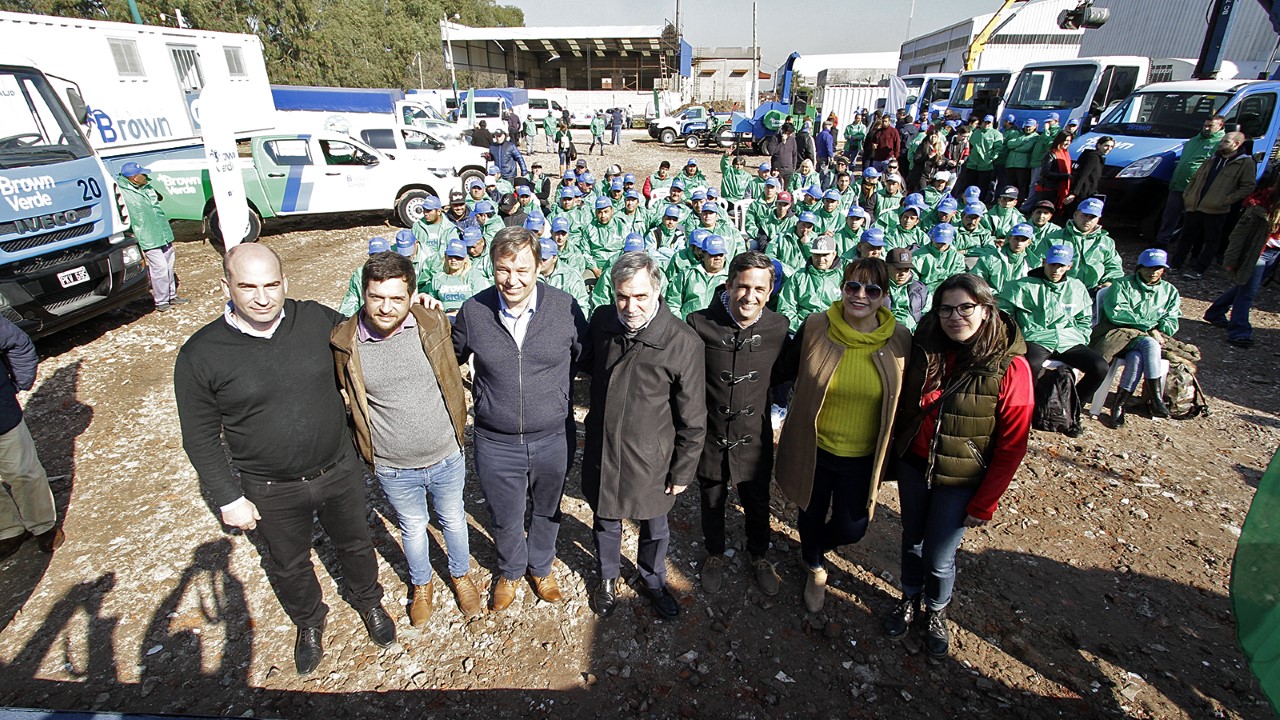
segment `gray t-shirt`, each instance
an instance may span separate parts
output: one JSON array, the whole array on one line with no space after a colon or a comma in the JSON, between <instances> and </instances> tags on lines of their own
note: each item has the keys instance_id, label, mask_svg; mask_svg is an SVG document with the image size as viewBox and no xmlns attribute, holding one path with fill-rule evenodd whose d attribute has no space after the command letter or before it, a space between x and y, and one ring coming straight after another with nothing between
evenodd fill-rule
<instances>
[{"instance_id":1,"label":"gray t-shirt","mask_svg":"<svg viewBox=\"0 0 1280 720\"><path fill-rule=\"evenodd\" d=\"M390 338L373 342L361 342L358 349L365 382L375 463L402 469L429 467L447 458L459 449L451 419L445 406L442 392L415 329L406 328Z\"/></svg>"}]
</instances>

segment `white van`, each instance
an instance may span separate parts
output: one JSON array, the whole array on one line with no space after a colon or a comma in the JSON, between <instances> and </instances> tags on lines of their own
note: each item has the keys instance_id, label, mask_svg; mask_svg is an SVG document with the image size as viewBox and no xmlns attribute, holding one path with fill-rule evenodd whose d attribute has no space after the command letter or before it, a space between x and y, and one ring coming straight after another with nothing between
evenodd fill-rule
<instances>
[{"instance_id":1,"label":"white van","mask_svg":"<svg viewBox=\"0 0 1280 720\"><path fill-rule=\"evenodd\" d=\"M528 111L530 115L536 119L540 120L544 118L549 114L558 119L561 115L563 108L561 104L546 93L541 91L528 90Z\"/></svg>"}]
</instances>

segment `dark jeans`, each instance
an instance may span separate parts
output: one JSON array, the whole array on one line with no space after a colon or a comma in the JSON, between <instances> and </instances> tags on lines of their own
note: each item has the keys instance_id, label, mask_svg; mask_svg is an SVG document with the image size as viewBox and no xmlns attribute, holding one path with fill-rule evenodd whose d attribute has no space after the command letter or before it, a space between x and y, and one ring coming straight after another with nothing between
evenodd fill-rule
<instances>
[{"instance_id":1,"label":"dark jeans","mask_svg":"<svg viewBox=\"0 0 1280 720\"><path fill-rule=\"evenodd\" d=\"M924 606L931 612L947 607L951 599L956 577L955 555L963 539L968 505L977 491L977 487L952 487L926 483L922 466L924 459L910 456L896 462L900 499L902 531L901 556L901 580L904 597L909 597L924 592Z\"/></svg>"},{"instance_id":2,"label":"dark jeans","mask_svg":"<svg viewBox=\"0 0 1280 720\"><path fill-rule=\"evenodd\" d=\"M866 503L872 480L873 457L846 458L834 455L817 447L813 486L808 506L799 512L798 523L802 558L809 567L820 567L825 553L840 546L857 542L865 535L869 522Z\"/></svg>"},{"instance_id":3,"label":"dark jeans","mask_svg":"<svg viewBox=\"0 0 1280 720\"><path fill-rule=\"evenodd\" d=\"M1047 360L1057 360L1083 373L1083 377L1076 385L1077 393L1082 403L1089 403L1109 372L1109 364L1099 353L1086 345L1078 345L1068 349L1054 352L1038 344L1028 342L1025 356L1037 382L1044 373L1043 363Z\"/></svg>"},{"instance_id":4,"label":"dark jeans","mask_svg":"<svg viewBox=\"0 0 1280 720\"><path fill-rule=\"evenodd\" d=\"M971 186L975 186L981 189L980 199L985 203L992 204L994 200L994 192L993 187L995 179L995 170L975 170L965 167L961 171L953 190L953 195L958 199L962 199L964 190Z\"/></svg>"},{"instance_id":5,"label":"dark jeans","mask_svg":"<svg viewBox=\"0 0 1280 720\"><path fill-rule=\"evenodd\" d=\"M702 528L707 552L711 554L723 554L726 548L726 512L730 485L723 479L729 476L726 456L722 460L722 475L718 478L699 477ZM770 544L769 480L765 479L758 481L746 481L735 484L743 507L745 532L747 540L746 549L755 558L764 557Z\"/></svg>"},{"instance_id":6,"label":"dark jeans","mask_svg":"<svg viewBox=\"0 0 1280 720\"><path fill-rule=\"evenodd\" d=\"M1171 268L1180 268L1188 262L1191 269L1198 272L1204 272L1213 264L1230 214L1208 214L1196 211L1190 211L1185 213L1183 230L1170 261Z\"/></svg>"},{"instance_id":7,"label":"dark jeans","mask_svg":"<svg viewBox=\"0 0 1280 720\"><path fill-rule=\"evenodd\" d=\"M637 555L637 565L640 577L646 587L652 590L659 590L665 585L666 571L665 564L670 535L668 518L665 514L651 519L639 520L640 534ZM622 520L597 517L593 518L593 537L597 555L598 570L602 579L618 579L621 573Z\"/></svg>"},{"instance_id":8,"label":"dark jeans","mask_svg":"<svg viewBox=\"0 0 1280 720\"><path fill-rule=\"evenodd\" d=\"M473 454L478 480L490 511L499 570L503 577L514 580L527 573L543 578L550 574L562 515L560 507L564 483L568 468L568 434L563 432L525 444L500 442L476 433ZM526 508L531 502L532 509L526 535Z\"/></svg>"},{"instance_id":9,"label":"dark jeans","mask_svg":"<svg viewBox=\"0 0 1280 720\"><path fill-rule=\"evenodd\" d=\"M1169 191L1154 245L1160 248L1167 248L1171 243L1183 218L1185 208L1182 191Z\"/></svg>"},{"instance_id":10,"label":"dark jeans","mask_svg":"<svg viewBox=\"0 0 1280 720\"><path fill-rule=\"evenodd\" d=\"M1006 168L1008 184L1018 188L1020 198L1026 198L1029 190L1031 174L1031 168Z\"/></svg>"},{"instance_id":11,"label":"dark jeans","mask_svg":"<svg viewBox=\"0 0 1280 720\"><path fill-rule=\"evenodd\" d=\"M378 606L384 594L378 580L378 568L369 530L365 489L366 468L352 450L347 450L334 468L314 480L271 480L242 474L242 488L246 498L255 504L261 517L257 522L257 533L266 542L270 555L261 560L270 577L278 600L297 627L314 628L322 624L328 611L311 559L313 527L316 515L337 552L350 603L359 611Z\"/></svg>"},{"instance_id":12,"label":"dark jeans","mask_svg":"<svg viewBox=\"0 0 1280 720\"><path fill-rule=\"evenodd\" d=\"M1280 260L1280 250L1267 248L1256 261L1253 273L1248 283L1234 286L1219 296L1204 313L1205 319L1212 322L1226 320L1228 311L1230 315L1227 328L1229 338L1233 340L1252 339L1253 329L1249 318L1252 304L1267 274L1275 271L1275 267Z\"/></svg>"}]
</instances>

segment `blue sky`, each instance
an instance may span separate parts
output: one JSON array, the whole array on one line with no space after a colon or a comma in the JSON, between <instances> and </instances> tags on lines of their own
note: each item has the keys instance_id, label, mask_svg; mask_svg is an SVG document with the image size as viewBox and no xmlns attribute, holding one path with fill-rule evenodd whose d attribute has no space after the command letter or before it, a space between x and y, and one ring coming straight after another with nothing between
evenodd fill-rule
<instances>
[{"instance_id":1,"label":"blue sky","mask_svg":"<svg viewBox=\"0 0 1280 720\"><path fill-rule=\"evenodd\" d=\"M765 65L779 65L792 50L808 54L874 51L897 51L907 36L911 0L758 0L759 40ZM675 19L675 0L498 0L504 4L514 5L524 10L526 25L652 25ZM751 4L749 0L681 0L681 21L685 37L694 46L751 46ZM916 0L910 27L911 36L917 36L981 13L994 12L1002 3L997 0Z\"/></svg>"}]
</instances>

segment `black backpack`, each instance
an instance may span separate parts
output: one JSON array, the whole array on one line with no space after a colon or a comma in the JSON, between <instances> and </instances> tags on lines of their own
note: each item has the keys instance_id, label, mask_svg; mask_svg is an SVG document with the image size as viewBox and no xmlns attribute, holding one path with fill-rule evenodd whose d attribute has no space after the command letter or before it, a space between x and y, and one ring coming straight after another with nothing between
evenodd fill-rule
<instances>
[{"instance_id":1,"label":"black backpack","mask_svg":"<svg viewBox=\"0 0 1280 720\"><path fill-rule=\"evenodd\" d=\"M1035 407L1032 420L1032 427L1037 430L1067 434L1081 431L1081 405L1075 386L1075 375L1070 367L1060 367L1046 370L1035 386Z\"/></svg>"}]
</instances>

